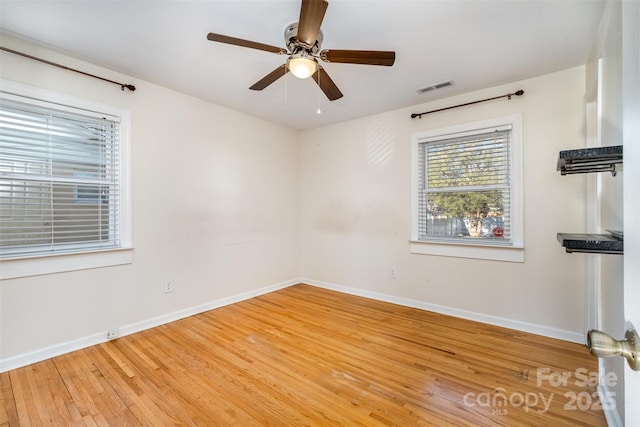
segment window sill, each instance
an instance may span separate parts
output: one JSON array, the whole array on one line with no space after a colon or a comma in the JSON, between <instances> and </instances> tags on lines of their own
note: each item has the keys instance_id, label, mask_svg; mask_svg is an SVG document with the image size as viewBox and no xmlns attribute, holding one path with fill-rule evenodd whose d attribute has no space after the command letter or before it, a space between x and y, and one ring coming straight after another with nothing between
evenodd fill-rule
<instances>
[{"instance_id":1,"label":"window sill","mask_svg":"<svg viewBox=\"0 0 640 427\"><path fill-rule=\"evenodd\" d=\"M120 249L108 250L67 254L60 254L46 255L12 259L7 259L0 261L0 279L4 280L25 277L80 270L112 266L128 264L132 263L133 255L133 248L122 248Z\"/></svg>"},{"instance_id":2,"label":"window sill","mask_svg":"<svg viewBox=\"0 0 640 427\"><path fill-rule=\"evenodd\" d=\"M512 246L496 246L476 244L467 244L443 242L430 242L410 240L410 253L415 254L431 255L489 260L524 263L524 248Z\"/></svg>"}]
</instances>

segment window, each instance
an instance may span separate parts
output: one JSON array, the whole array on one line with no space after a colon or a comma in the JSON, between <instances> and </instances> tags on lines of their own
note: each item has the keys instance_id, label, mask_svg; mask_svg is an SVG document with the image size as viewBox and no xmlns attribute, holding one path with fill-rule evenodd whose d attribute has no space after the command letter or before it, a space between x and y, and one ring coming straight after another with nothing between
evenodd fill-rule
<instances>
[{"instance_id":1,"label":"window","mask_svg":"<svg viewBox=\"0 0 640 427\"><path fill-rule=\"evenodd\" d=\"M130 247L129 212L127 174L127 145L128 114L110 107L91 105L87 102L39 90L24 96L21 92L34 90L3 82L0 100L0 259L21 259L46 256L109 251ZM81 267L91 268L96 266L85 258ZM3 261L2 269L8 268ZM65 267L63 271L76 268Z\"/></svg>"},{"instance_id":2,"label":"window","mask_svg":"<svg viewBox=\"0 0 640 427\"><path fill-rule=\"evenodd\" d=\"M413 134L413 209L412 252L511 261L522 261L521 127L521 115Z\"/></svg>"}]
</instances>

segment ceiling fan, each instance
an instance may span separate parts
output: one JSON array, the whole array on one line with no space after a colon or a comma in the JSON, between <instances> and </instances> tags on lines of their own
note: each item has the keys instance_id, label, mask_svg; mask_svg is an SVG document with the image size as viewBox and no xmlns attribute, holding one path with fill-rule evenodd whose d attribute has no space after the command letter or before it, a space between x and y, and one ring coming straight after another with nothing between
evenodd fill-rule
<instances>
[{"instance_id":1,"label":"ceiling fan","mask_svg":"<svg viewBox=\"0 0 640 427\"><path fill-rule=\"evenodd\" d=\"M347 50L320 50L323 39L323 35L320 28L328 5L328 0L302 0L299 21L288 25L285 29L284 36L287 49L219 34L211 33L207 35L207 40L265 51L282 55L289 55L287 62L277 68L249 88L253 90L262 90L290 71L295 76L302 79L312 77L331 102L344 96L317 60L318 58L326 62L389 66L393 65L395 60L395 51Z\"/></svg>"}]
</instances>

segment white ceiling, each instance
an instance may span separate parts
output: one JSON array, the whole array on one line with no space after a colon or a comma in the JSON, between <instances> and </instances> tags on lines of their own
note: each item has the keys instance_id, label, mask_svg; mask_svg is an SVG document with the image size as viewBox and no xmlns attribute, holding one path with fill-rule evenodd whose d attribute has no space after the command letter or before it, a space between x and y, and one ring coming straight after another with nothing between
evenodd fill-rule
<instances>
[{"instance_id":1,"label":"white ceiling","mask_svg":"<svg viewBox=\"0 0 640 427\"><path fill-rule=\"evenodd\" d=\"M322 25L325 49L395 50L397 62L391 67L323 63L324 68L344 94L343 98L330 102L311 79L299 80L289 74L262 91L251 91L248 87L286 61L286 56L208 41L205 35L212 32L283 47L285 26L299 19L300 0L126 1L0 0L0 27L7 33L32 40L71 55L125 74L186 93L232 109L297 129L307 129L418 104L467 92L524 79L584 64L588 58L605 0L520 0L484 1L331 0ZM420 95L415 90L451 79L455 82L454 86Z\"/></svg>"}]
</instances>

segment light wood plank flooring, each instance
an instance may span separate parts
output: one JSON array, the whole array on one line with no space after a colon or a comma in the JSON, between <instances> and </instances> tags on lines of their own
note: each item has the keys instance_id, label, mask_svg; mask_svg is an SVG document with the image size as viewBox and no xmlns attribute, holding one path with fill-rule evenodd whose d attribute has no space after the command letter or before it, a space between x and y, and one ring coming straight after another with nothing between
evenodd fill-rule
<instances>
[{"instance_id":1,"label":"light wood plank flooring","mask_svg":"<svg viewBox=\"0 0 640 427\"><path fill-rule=\"evenodd\" d=\"M249 426L254 425L427 426L511 426L606 425L592 382L584 385L583 374L596 372L596 359L590 356L584 346L349 295L301 284L82 350L0 374L0 426L58 425L148 425Z\"/></svg>"}]
</instances>

